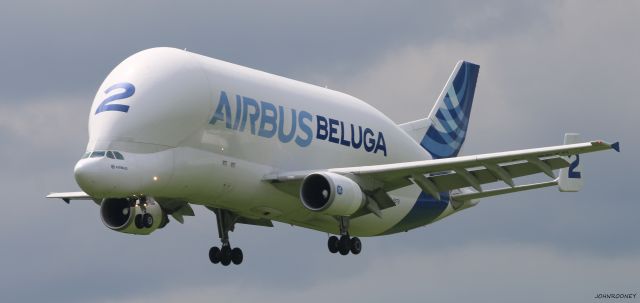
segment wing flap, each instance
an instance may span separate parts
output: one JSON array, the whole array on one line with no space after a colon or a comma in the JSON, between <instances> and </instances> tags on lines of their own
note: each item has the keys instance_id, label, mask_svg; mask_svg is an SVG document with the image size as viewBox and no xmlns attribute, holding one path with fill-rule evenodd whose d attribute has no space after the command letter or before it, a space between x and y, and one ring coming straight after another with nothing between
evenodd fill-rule
<instances>
[{"instance_id":1,"label":"wing flap","mask_svg":"<svg viewBox=\"0 0 640 303\"><path fill-rule=\"evenodd\" d=\"M536 189L552 186L554 186L558 184L557 180L552 181L530 184L517 186L506 188L485 191L481 192L477 192L464 194L453 195L451 198L457 201L466 201L483 198L500 195L511 193Z\"/></svg>"},{"instance_id":2,"label":"wing flap","mask_svg":"<svg viewBox=\"0 0 640 303\"><path fill-rule=\"evenodd\" d=\"M468 187L472 186L465 179L455 172L450 172L450 173L426 177L435 184L439 191L446 191L458 188ZM539 167L528 162L512 162L514 163L504 164L499 166L506 172L511 179L543 172ZM480 184L485 184L500 181L504 181L487 167L476 169L470 172ZM560 157L548 158L550 159L540 160L553 169L558 169L568 167L569 163L564 159ZM388 190L396 189L394 187ZM511 186L508 182L507 185Z\"/></svg>"}]
</instances>

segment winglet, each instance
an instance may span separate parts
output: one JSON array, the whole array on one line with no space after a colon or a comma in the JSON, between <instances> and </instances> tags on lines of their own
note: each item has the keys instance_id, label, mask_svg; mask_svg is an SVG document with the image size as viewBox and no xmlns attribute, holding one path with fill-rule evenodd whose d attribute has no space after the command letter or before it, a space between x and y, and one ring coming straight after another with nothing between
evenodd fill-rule
<instances>
[{"instance_id":1,"label":"winglet","mask_svg":"<svg viewBox=\"0 0 640 303\"><path fill-rule=\"evenodd\" d=\"M619 142L614 142L616 143L611 144L611 148L615 150L616 152L620 152L620 146Z\"/></svg>"}]
</instances>

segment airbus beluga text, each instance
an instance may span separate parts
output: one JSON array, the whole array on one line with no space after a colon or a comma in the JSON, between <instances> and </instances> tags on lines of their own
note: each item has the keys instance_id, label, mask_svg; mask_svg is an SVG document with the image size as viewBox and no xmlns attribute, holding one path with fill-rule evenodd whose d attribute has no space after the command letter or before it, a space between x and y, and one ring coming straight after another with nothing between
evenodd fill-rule
<instances>
[{"instance_id":1,"label":"airbus beluga text","mask_svg":"<svg viewBox=\"0 0 640 303\"><path fill-rule=\"evenodd\" d=\"M582 187L581 154L611 149L619 150L619 145L598 141L581 142L576 134L566 134L564 145L469 156L458 156L466 136L480 66L464 61L458 62L428 116L420 120L397 124L363 101L342 93L172 48L154 48L137 53L122 62L106 78L96 94L89 116L89 140L86 152L74 167L74 176L82 192L52 193L49 198L92 200L99 205L102 222L110 229L124 233L145 235L166 226L170 216L180 223L194 214L191 204L203 205L216 215L221 247L213 246L209 252L210 262L226 265L243 261L242 249L231 247L229 236L236 224L271 226L276 221L334 234L328 238L328 248L332 253L359 254L362 248L359 236L388 235L426 225L477 204L480 198L558 185L560 191L577 191ZM546 174L551 181L529 184L516 184L514 178L538 173ZM496 189L483 189L482 185L495 182L506 184Z\"/></svg>"}]
</instances>

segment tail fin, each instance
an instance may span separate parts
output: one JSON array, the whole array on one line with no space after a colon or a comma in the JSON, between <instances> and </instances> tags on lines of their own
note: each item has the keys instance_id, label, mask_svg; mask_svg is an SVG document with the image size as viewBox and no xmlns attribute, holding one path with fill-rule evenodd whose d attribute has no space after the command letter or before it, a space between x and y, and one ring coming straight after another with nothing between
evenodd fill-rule
<instances>
[{"instance_id":1,"label":"tail fin","mask_svg":"<svg viewBox=\"0 0 640 303\"><path fill-rule=\"evenodd\" d=\"M580 162L580 155L572 155L565 159L567 159L571 166L561 169L558 181L559 190L563 192L577 192L582 188L583 184ZM572 133L565 133L564 144L569 144L580 143L581 139L580 134Z\"/></svg>"},{"instance_id":2,"label":"tail fin","mask_svg":"<svg viewBox=\"0 0 640 303\"><path fill-rule=\"evenodd\" d=\"M434 159L454 157L457 156L463 144L465 139L471 111L479 69L479 65L474 64L466 61L459 61L456 65L453 72L449 78L436 103L430 113L427 119L427 130L419 144L432 155Z\"/></svg>"}]
</instances>

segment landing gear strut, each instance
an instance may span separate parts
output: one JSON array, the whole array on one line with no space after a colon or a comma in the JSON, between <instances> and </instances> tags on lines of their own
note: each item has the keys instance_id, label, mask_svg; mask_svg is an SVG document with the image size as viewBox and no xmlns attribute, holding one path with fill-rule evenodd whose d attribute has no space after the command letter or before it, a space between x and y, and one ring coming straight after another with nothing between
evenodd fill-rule
<instances>
[{"instance_id":1,"label":"landing gear strut","mask_svg":"<svg viewBox=\"0 0 640 303\"><path fill-rule=\"evenodd\" d=\"M140 207L143 213L141 214L137 214L134 218L134 222L135 226L139 229L145 228L149 228L153 226L154 220L151 214L147 213L146 210L147 203L146 197L143 196L133 201L133 206L137 206Z\"/></svg>"},{"instance_id":2,"label":"landing gear strut","mask_svg":"<svg viewBox=\"0 0 640 303\"><path fill-rule=\"evenodd\" d=\"M361 252L362 246L360 239L356 237L350 237L348 231L349 219L346 217L339 217L340 231L341 236L339 238L336 236L330 236L328 240L328 248L331 253L338 253L338 252L342 255L346 255L350 252L355 255L359 254Z\"/></svg>"},{"instance_id":3,"label":"landing gear strut","mask_svg":"<svg viewBox=\"0 0 640 303\"><path fill-rule=\"evenodd\" d=\"M209 251L209 259L214 265L219 263L225 266L227 266L232 263L238 265L242 263L243 259L243 254L241 248L231 248L228 232L233 230L237 217L230 212L225 210L210 208L216 215L217 221L218 234L222 244L220 248L216 246L211 247Z\"/></svg>"}]
</instances>

